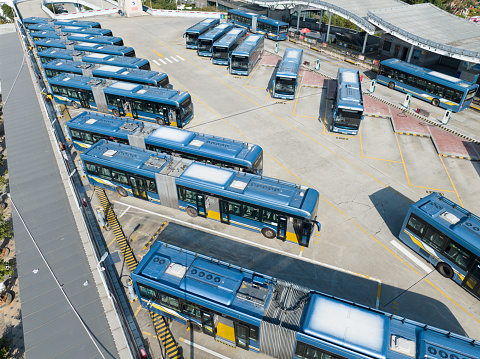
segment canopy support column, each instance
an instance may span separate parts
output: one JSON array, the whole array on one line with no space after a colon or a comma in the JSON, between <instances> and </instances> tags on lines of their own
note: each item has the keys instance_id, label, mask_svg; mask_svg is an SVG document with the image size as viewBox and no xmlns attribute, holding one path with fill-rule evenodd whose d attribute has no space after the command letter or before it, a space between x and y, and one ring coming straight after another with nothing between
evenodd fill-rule
<instances>
[{"instance_id":1,"label":"canopy support column","mask_svg":"<svg viewBox=\"0 0 480 359\"><path fill-rule=\"evenodd\" d=\"M362 54L366 53L365 52L367 42L368 34L369 33L365 32L365 36L362 50Z\"/></svg>"},{"instance_id":2,"label":"canopy support column","mask_svg":"<svg viewBox=\"0 0 480 359\"><path fill-rule=\"evenodd\" d=\"M408 62L410 63L412 55L413 55L414 46L412 43L411 46L409 50L407 61Z\"/></svg>"},{"instance_id":3,"label":"canopy support column","mask_svg":"<svg viewBox=\"0 0 480 359\"><path fill-rule=\"evenodd\" d=\"M327 31L326 42L329 43L330 43L329 40L330 30L331 22L331 18L332 14L333 13L329 12L329 18Z\"/></svg>"}]
</instances>

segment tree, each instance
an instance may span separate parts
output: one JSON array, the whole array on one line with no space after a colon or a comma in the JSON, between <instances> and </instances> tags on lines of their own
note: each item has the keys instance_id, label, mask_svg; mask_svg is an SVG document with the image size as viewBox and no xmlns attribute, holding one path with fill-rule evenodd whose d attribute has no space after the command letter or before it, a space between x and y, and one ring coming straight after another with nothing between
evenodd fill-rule
<instances>
[{"instance_id":1,"label":"tree","mask_svg":"<svg viewBox=\"0 0 480 359\"><path fill-rule=\"evenodd\" d=\"M13 21L14 17L14 12L12 7L11 7L7 4L2 4L1 8L4 16L12 21Z\"/></svg>"},{"instance_id":2,"label":"tree","mask_svg":"<svg viewBox=\"0 0 480 359\"><path fill-rule=\"evenodd\" d=\"M0 211L0 240L10 237L13 233L12 226L10 222L5 220L3 211Z\"/></svg>"},{"instance_id":3,"label":"tree","mask_svg":"<svg viewBox=\"0 0 480 359\"><path fill-rule=\"evenodd\" d=\"M13 356L9 354L11 350L10 343L10 339L4 336L0 339L0 359L11 359L14 357Z\"/></svg>"}]
</instances>

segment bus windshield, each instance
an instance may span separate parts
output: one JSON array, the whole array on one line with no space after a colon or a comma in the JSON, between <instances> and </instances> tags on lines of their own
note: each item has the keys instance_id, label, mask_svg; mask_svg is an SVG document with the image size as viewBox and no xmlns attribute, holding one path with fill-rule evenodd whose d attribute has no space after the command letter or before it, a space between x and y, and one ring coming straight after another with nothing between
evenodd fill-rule
<instances>
[{"instance_id":1,"label":"bus windshield","mask_svg":"<svg viewBox=\"0 0 480 359\"><path fill-rule=\"evenodd\" d=\"M362 118L362 112L360 111L339 108L338 111L335 121L338 126L355 129L358 129Z\"/></svg>"},{"instance_id":2,"label":"bus windshield","mask_svg":"<svg viewBox=\"0 0 480 359\"><path fill-rule=\"evenodd\" d=\"M464 102L469 101L474 98L475 94L477 89L473 89L469 90L466 96L465 100L466 101Z\"/></svg>"},{"instance_id":3,"label":"bus windshield","mask_svg":"<svg viewBox=\"0 0 480 359\"><path fill-rule=\"evenodd\" d=\"M294 78L282 77L277 77L275 81L275 91L279 93L288 94L292 95L295 93L295 89L296 81Z\"/></svg>"},{"instance_id":4,"label":"bus windshield","mask_svg":"<svg viewBox=\"0 0 480 359\"><path fill-rule=\"evenodd\" d=\"M248 68L249 58L246 56L232 56L231 63L232 61L232 69L239 70L248 70Z\"/></svg>"},{"instance_id":5,"label":"bus windshield","mask_svg":"<svg viewBox=\"0 0 480 359\"><path fill-rule=\"evenodd\" d=\"M288 25L283 25L279 27L279 33L287 33L288 31Z\"/></svg>"},{"instance_id":6,"label":"bus windshield","mask_svg":"<svg viewBox=\"0 0 480 359\"><path fill-rule=\"evenodd\" d=\"M196 44L198 38L198 34L194 33L186 33L186 44L192 45Z\"/></svg>"},{"instance_id":7,"label":"bus windshield","mask_svg":"<svg viewBox=\"0 0 480 359\"><path fill-rule=\"evenodd\" d=\"M184 118L188 118L193 112L193 105L190 97L189 97L180 104L180 107L183 109L184 113L182 117Z\"/></svg>"},{"instance_id":8,"label":"bus windshield","mask_svg":"<svg viewBox=\"0 0 480 359\"><path fill-rule=\"evenodd\" d=\"M227 60L228 58L228 49L224 47L214 47L213 50L213 58L216 59L220 59Z\"/></svg>"},{"instance_id":9,"label":"bus windshield","mask_svg":"<svg viewBox=\"0 0 480 359\"><path fill-rule=\"evenodd\" d=\"M200 39L198 43L198 50L201 51L210 51L210 50L212 46L212 40Z\"/></svg>"}]
</instances>

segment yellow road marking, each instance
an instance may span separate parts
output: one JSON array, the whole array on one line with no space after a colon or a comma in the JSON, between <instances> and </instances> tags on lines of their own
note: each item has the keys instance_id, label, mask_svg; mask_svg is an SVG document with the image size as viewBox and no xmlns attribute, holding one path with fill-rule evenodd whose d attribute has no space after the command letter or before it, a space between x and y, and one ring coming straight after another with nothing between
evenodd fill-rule
<instances>
[{"instance_id":1,"label":"yellow road marking","mask_svg":"<svg viewBox=\"0 0 480 359\"><path fill-rule=\"evenodd\" d=\"M148 336L151 336L151 333L144 331L142 331L142 333Z\"/></svg>"},{"instance_id":2,"label":"yellow road marking","mask_svg":"<svg viewBox=\"0 0 480 359\"><path fill-rule=\"evenodd\" d=\"M115 242L116 238L115 238L107 245L107 249L108 248Z\"/></svg>"},{"instance_id":3,"label":"yellow road marking","mask_svg":"<svg viewBox=\"0 0 480 359\"><path fill-rule=\"evenodd\" d=\"M164 56L156 51L152 49L151 49L154 53L163 58Z\"/></svg>"},{"instance_id":4,"label":"yellow road marking","mask_svg":"<svg viewBox=\"0 0 480 359\"><path fill-rule=\"evenodd\" d=\"M135 319L136 316L142 308L142 306L140 305L135 312L133 316Z\"/></svg>"},{"instance_id":5,"label":"yellow road marking","mask_svg":"<svg viewBox=\"0 0 480 359\"><path fill-rule=\"evenodd\" d=\"M442 158L443 157L439 155L439 157L445 170L450 181L457 197L459 201L459 204L463 207L464 207L459 195L454 184L448 171Z\"/></svg>"}]
</instances>

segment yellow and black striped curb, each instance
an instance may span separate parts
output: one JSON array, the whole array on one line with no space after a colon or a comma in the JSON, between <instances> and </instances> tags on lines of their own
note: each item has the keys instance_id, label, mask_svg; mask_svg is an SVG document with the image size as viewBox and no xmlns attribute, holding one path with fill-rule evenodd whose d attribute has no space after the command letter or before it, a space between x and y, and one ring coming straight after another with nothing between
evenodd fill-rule
<instances>
[{"instance_id":1,"label":"yellow and black striped curb","mask_svg":"<svg viewBox=\"0 0 480 359\"><path fill-rule=\"evenodd\" d=\"M476 110L480 111L480 105L472 104L471 103L470 108L472 108Z\"/></svg>"},{"instance_id":2,"label":"yellow and black striped curb","mask_svg":"<svg viewBox=\"0 0 480 359\"><path fill-rule=\"evenodd\" d=\"M178 344L175 341L172 335L170 330L165 321L164 317L156 313L149 311L157 336L160 341L165 349L168 359L181 359L183 358L180 352Z\"/></svg>"},{"instance_id":3,"label":"yellow and black striped curb","mask_svg":"<svg viewBox=\"0 0 480 359\"><path fill-rule=\"evenodd\" d=\"M385 115L376 115L372 114L364 113L364 116L377 118L390 119L391 119L391 116Z\"/></svg>"},{"instance_id":4,"label":"yellow and black striped curb","mask_svg":"<svg viewBox=\"0 0 480 359\"><path fill-rule=\"evenodd\" d=\"M419 137L423 137L430 138L431 136L429 135L413 133L405 132L396 131L394 132L401 135L405 135Z\"/></svg>"},{"instance_id":5,"label":"yellow and black striped curb","mask_svg":"<svg viewBox=\"0 0 480 359\"><path fill-rule=\"evenodd\" d=\"M132 273L138 265L138 262L135 257L121 226L110 204L106 195L105 190L97 187L95 191L104 210L105 215L108 222L115 236L115 238L121 250L128 268Z\"/></svg>"},{"instance_id":6,"label":"yellow and black striped curb","mask_svg":"<svg viewBox=\"0 0 480 359\"><path fill-rule=\"evenodd\" d=\"M362 92L369 96L390 106L405 112L412 116L416 117L421 120L429 124L440 128L455 135L467 140L470 142L480 145L480 142L467 136L462 134L443 125L435 122L411 110L390 102L374 95L369 92Z\"/></svg>"},{"instance_id":7,"label":"yellow and black striped curb","mask_svg":"<svg viewBox=\"0 0 480 359\"><path fill-rule=\"evenodd\" d=\"M442 157L446 157L458 159L462 159L472 161L480 161L480 158L478 157L469 157L453 155L445 154L440 153L440 154Z\"/></svg>"},{"instance_id":8,"label":"yellow and black striped curb","mask_svg":"<svg viewBox=\"0 0 480 359\"><path fill-rule=\"evenodd\" d=\"M167 223L165 220L156 232L145 245L143 248L143 250L146 250L147 248L151 243L159 234L164 228L167 224Z\"/></svg>"}]
</instances>

